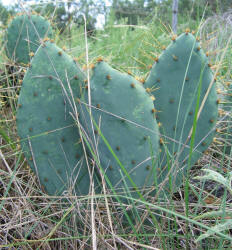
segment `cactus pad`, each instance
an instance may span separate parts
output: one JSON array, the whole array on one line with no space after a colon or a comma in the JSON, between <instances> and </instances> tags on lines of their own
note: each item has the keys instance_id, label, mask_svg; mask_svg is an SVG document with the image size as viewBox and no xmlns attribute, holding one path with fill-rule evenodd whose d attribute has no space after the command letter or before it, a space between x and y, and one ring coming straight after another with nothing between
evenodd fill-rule
<instances>
[{"instance_id":1,"label":"cactus pad","mask_svg":"<svg viewBox=\"0 0 232 250\"><path fill-rule=\"evenodd\" d=\"M91 79L91 101L92 109L91 109L93 121L97 124L92 131L88 106L84 104L80 113L80 119L83 125L86 129L87 134L94 148L97 148L98 155L102 166L106 175L115 189L123 189L125 185L129 188L133 187L132 183L115 158L103 139L97 128L99 128L104 137L134 183L139 189L154 184L154 176L156 171L155 162L159 150L158 137L158 127L154 115L154 108L152 100L146 92L141 83L135 80L132 76L118 72L117 70L111 68L106 62L98 62L93 71L93 75ZM88 98L86 93L85 101L88 105ZM95 135L97 146L93 143Z\"/></svg>"},{"instance_id":2,"label":"cactus pad","mask_svg":"<svg viewBox=\"0 0 232 250\"><path fill-rule=\"evenodd\" d=\"M203 99L213 79L213 75L206 56L203 52L196 38L191 33L184 33L176 39L173 39L172 43L161 55L152 68L149 76L145 83L148 92L152 92L155 96L154 105L157 111L156 116L157 121L160 125L162 157L161 156L162 173L158 180L163 181L167 175L168 171L168 165L171 167L171 175L173 178L173 187L179 188L183 182L183 176L186 172L186 168L188 161L190 139L188 140L188 136L193 126L194 118L197 102L198 91L200 87L199 107L202 105ZM214 134L214 130L217 119L218 107L216 90L214 83L204 104L203 109L198 120L196 129L194 149L191 162L191 166L196 162L212 141ZM167 154L173 160L171 165L168 164Z\"/></svg>"},{"instance_id":3,"label":"cactus pad","mask_svg":"<svg viewBox=\"0 0 232 250\"><path fill-rule=\"evenodd\" d=\"M38 48L40 44L40 40L46 37L52 38L52 29L50 23L45 19L41 16L37 15L19 15L14 18L9 25L6 31L5 38L6 45L5 47L7 56L13 61L26 64L30 62L31 56L35 53Z\"/></svg>"},{"instance_id":4,"label":"cactus pad","mask_svg":"<svg viewBox=\"0 0 232 250\"><path fill-rule=\"evenodd\" d=\"M50 195L58 195L67 190L79 195L87 194L89 190L89 173L85 163L82 146L78 130L73 118L70 113L74 114L73 105L73 101L69 86L71 87L74 99L79 97L81 87L80 83L84 80L84 76L77 65L67 54L52 43L46 42L39 47L24 78L22 87L18 101L17 122L17 128L21 141L21 146L24 153L31 168L38 176L41 184Z\"/></svg>"}]
</instances>

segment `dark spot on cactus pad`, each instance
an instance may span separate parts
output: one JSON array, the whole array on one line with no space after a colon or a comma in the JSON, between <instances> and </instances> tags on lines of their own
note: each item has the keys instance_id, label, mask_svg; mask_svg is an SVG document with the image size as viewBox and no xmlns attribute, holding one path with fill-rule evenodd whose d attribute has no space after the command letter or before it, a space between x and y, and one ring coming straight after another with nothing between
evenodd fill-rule
<instances>
[{"instance_id":1,"label":"dark spot on cactus pad","mask_svg":"<svg viewBox=\"0 0 232 250\"><path fill-rule=\"evenodd\" d=\"M210 119L210 123L214 123L214 119Z\"/></svg>"},{"instance_id":2,"label":"dark spot on cactus pad","mask_svg":"<svg viewBox=\"0 0 232 250\"><path fill-rule=\"evenodd\" d=\"M177 130L176 129L176 126L173 126L173 131Z\"/></svg>"},{"instance_id":3,"label":"dark spot on cactus pad","mask_svg":"<svg viewBox=\"0 0 232 250\"><path fill-rule=\"evenodd\" d=\"M194 113L191 111L190 110L189 115L192 115Z\"/></svg>"},{"instance_id":4,"label":"dark spot on cactus pad","mask_svg":"<svg viewBox=\"0 0 232 250\"><path fill-rule=\"evenodd\" d=\"M42 153L46 155L48 155L48 151L46 150L45 149Z\"/></svg>"},{"instance_id":5,"label":"dark spot on cactus pad","mask_svg":"<svg viewBox=\"0 0 232 250\"><path fill-rule=\"evenodd\" d=\"M136 163L135 160L133 160L130 162L134 165Z\"/></svg>"},{"instance_id":6,"label":"dark spot on cactus pad","mask_svg":"<svg viewBox=\"0 0 232 250\"><path fill-rule=\"evenodd\" d=\"M95 128L94 133L96 136L98 133L98 132Z\"/></svg>"},{"instance_id":7,"label":"dark spot on cactus pad","mask_svg":"<svg viewBox=\"0 0 232 250\"><path fill-rule=\"evenodd\" d=\"M159 77L156 81L157 82L159 83L160 81Z\"/></svg>"},{"instance_id":8,"label":"dark spot on cactus pad","mask_svg":"<svg viewBox=\"0 0 232 250\"><path fill-rule=\"evenodd\" d=\"M189 81L189 77L187 77L186 76L185 81Z\"/></svg>"},{"instance_id":9,"label":"dark spot on cactus pad","mask_svg":"<svg viewBox=\"0 0 232 250\"><path fill-rule=\"evenodd\" d=\"M75 157L77 160L80 156L78 153L76 153Z\"/></svg>"},{"instance_id":10,"label":"dark spot on cactus pad","mask_svg":"<svg viewBox=\"0 0 232 250\"><path fill-rule=\"evenodd\" d=\"M59 51L58 54L60 57L62 55L62 51Z\"/></svg>"},{"instance_id":11,"label":"dark spot on cactus pad","mask_svg":"<svg viewBox=\"0 0 232 250\"><path fill-rule=\"evenodd\" d=\"M178 57L176 55L172 55L174 61L178 61Z\"/></svg>"},{"instance_id":12,"label":"dark spot on cactus pad","mask_svg":"<svg viewBox=\"0 0 232 250\"><path fill-rule=\"evenodd\" d=\"M29 128L29 131L32 132L33 130L33 128Z\"/></svg>"},{"instance_id":13,"label":"dark spot on cactus pad","mask_svg":"<svg viewBox=\"0 0 232 250\"><path fill-rule=\"evenodd\" d=\"M202 142L201 146L202 144L202 146L206 146L206 142Z\"/></svg>"},{"instance_id":14,"label":"dark spot on cactus pad","mask_svg":"<svg viewBox=\"0 0 232 250\"><path fill-rule=\"evenodd\" d=\"M22 106L22 104L18 104L18 108L21 108Z\"/></svg>"},{"instance_id":15,"label":"dark spot on cactus pad","mask_svg":"<svg viewBox=\"0 0 232 250\"><path fill-rule=\"evenodd\" d=\"M149 138L146 136L144 136L143 139L146 140Z\"/></svg>"},{"instance_id":16,"label":"dark spot on cactus pad","mask_svg":"<svg viewBox=\"0 0 232 250\"><path fill-rule=\"evenodd\" d=\"M95 106L99 109L101 107L100 104L98 104Z\"/></svg>"},{"instance_id":17,"label":"dark spot on cactus pad","mask_svg":"<svg viewBox=\"0 0 232 250\"><path fill-rule=\"evenodd\" d=\"M51 80L54 78L51 76L48 77L50 81Z\"/></svg>"},{"instance_id":18,"label":"dark spot on cactus pad","mask_svg":"<svg viewBox=\"0 0 232 250\"><path fill-rule=\"evenodd\" d=\"M109 170L113 170L113 168L111 164L109 167Z\"/></svg>"},{"instance_id":19,"label":"dark spot on cactus pad","mask_svg":"<svg viewBox=\"0 0 232 250\"><path fill-rule=\"evenodd\" d=\"M172 97L169 101L170 104L174 103L174 99Z\"/></svg>"},{"instance_id":20,"label":"dark spot on cactus pad","mask_svg":"<svg viewBox=\"0 0 232 250\"><path fill-rule=\"evenodd\" d=\"M120 149L119 145L118 147L117 145L116 150L119 151Z\"/></svg>"},{"instance_id":21,"label":"dark spot on cactus pad","mask_svg":"<svg viewBox=\"0 0 232 250\"><path fill-rule=\"evenodd\" d=\"M188 27L185 31L185 34L188 35L190 31L190 29Z\"/></svg>"},{"instance_id":22,"label":"dark spot on cactus pad","mask_svg":"<svg viewBox=\"0 0 232 250\"><path fill-rule=\"evenodd\" d=\"M130 84L131 88L135 88L135 84L133 83Z\"/></svg>"},{"instance_id":23,"label":"dark spot on cactus pad","mask_svg":"<svg viewBox=\"0 0 232 250\"><path fill-rule=\"evenodd\" d=\"M31 161L33 161L33 158L31 157L28 159Z\"/></svg>"},{"instance_id":24,"label":"dark spot on cactus pad","mask_svg":"<svg viewBox=\"0 0 232 250\"><path fill-rule=\"evenodd\" d=\"M103 61L103 59L104 58L100 57L98 58L97 59L98 64L99 63Z\"/></svg>"},{"instance_id":25,"label":"dark spot on cactus pad","mask_svg":"<svg viewBox=\"0 0 232 250\"><path fill-rule=\"evenodd\" d=\"M146 168L146 170L150 170L151 166L150 168L150 165L147 165Z\"/></svg>"},{"instance_id":26,"label":"dark spot on cactus pad","mask_svg":"<svg viewBox=\"0 0 232 250\"><path fill-rule=\"evenodd\" d=\"M48 178L45 177L44 180L44 182L48 182Z\"/></svg>"},{"instance_id":27,"label":"dark spot on cactus pad","mask_svg":"<svg viewBox=\"0 0 232 250\"><path fill-rule=\"evenodd\" d=\"M78 80L78 76L76 74L74 77L75 80Z\"/></svg>"},{"instance_id":28,"label":"dark spot on cactus pad","mask_svg":"<svg viewBox=\"0 0 232 250\"><path fill-rule=\"evenodd\" d=\"M140 78L140 80L139 81L143 84L145 84L145 79L144 78Z\"/></svg>"},{"instance_id":29,"label":"dark spot on cactus pad","mask_svg":"<svg viewBox=\"0 0 232 250\"><path fill-rule=\"evenodd\" d=\"M50 121L51 119L51 117L47 117L47 120Z\"/></svg>"},{"instance_id":30,"label":"dark spot on cactus pad","mask_svg":"<svg viewBox=\"0 0 232 250\"><path fill-rule=\"evenodd\" d=\"M199 51L201 50L201 47L199 45L196 50Z\"/></svg>"},{"instance_id":31,"label":"dark spot on cactus pad","mask_svg":"<svg viewBox=\"0 0 232 250\"><path fill-rule=\"evenodd\" d=\"M38 96L37 92L34 92L33 95L34 97Z\"/></svg>"},{"instance_id":32,"label":"dark spot on cactus pad","mask_svg":"<svg viewBox=\"0 0 232 250\"><path fill-rule=\"evenodd\" d=\"M174 42L176 41L176 36L174 36L176 35L172 36L171 40Z\"/></svg>"},{"instance_id":33,"label":"dark spot on cactus pad","mask_svg":"<svg viewBox=\"0 0 232 250\"><path fill-rule=\"evenodd\" d=\"M65 142L66 141L64 137L62 137L61 140L63 142Z\"/></svg>"},{"instance_id":34,"label":"dark spot on cactus pad","mask_svg":"<svg viewBox=\"0 0 232 250\"><path fill-rule=\"evenodd\" d=\"M106 78L107 80L111 80L112 79L110 75L107 75Z\"/></svg>"},{"instance_id":35,"label":"dark spot on cactus pad","mask_svg":"<svg viewBox=\"0 0 232 250\"><path fill-rule=\"evenodd\" d=\"M58 174L61 174L62 172L59 168L57 171Z\"/></svg>"},{"instance_id":36,"label":"dark spot on cactus pad","mask_svg":"<svg viewBox=\"0 0 232 250\"><path fill-rule=\"evenodd\" d=\"M163 146L163 139L161 137L159 140L160 145Z\"/></svg>"}]
</instances>

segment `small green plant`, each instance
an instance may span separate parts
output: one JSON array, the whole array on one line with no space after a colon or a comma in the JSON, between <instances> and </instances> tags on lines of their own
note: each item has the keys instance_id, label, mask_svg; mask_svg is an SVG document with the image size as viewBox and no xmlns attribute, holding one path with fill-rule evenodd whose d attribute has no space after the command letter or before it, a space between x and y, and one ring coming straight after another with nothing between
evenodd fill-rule
<instances>
[{"instance_id":1,"label":"small green plant","mask_svg":"<svg viewBox=\"0 0 232 250\"><path fill-rule=\"evenodd\" d=\"M220 209L215 211L215 210L208 212L204 213L200 215L195 218L196 220L213 218L217 218L218 220L217 224L213 226L204 233L199 236L196 241L198 241L197 242L210 237L210 236L214 235L219 232L225 232L232 229L232 221L231 216L232 214L230 209L226 209L228 208L222 204ZM195 179L197 179L203 181L212 181L212 180L221 185L231 194L232 194L231 182L232 180L232 172L229 172L225 178L223 175L216 171L211 169L202 169L205 173L205 175L195 177Z\"/></svg>"}]
</instances>

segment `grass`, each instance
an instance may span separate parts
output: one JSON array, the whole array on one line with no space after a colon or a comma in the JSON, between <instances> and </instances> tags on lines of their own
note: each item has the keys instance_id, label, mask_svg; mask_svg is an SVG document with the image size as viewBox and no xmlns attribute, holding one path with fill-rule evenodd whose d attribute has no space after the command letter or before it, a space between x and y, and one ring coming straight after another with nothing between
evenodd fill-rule
<instances>
[{"instance_id":1,"label":"grass","mask_svg":"<svg viewBox=\"0 0 232 250\"><path fill-rule=\"evenodd\" d=\"M231 224L231 192L230 188L231 154L225 154L226 145L230 145L230 137L224 133L230 125L230 111L221 115L216 126L222 130L217 135L216 140L202 157L189 171L189 177L186 181L186 191L184 185L169 200L149 198L144 197L135 185L135 190L139 192L139 199L132 198L129 189L125 183L125 190L115 190L102 170L100 182L104 191L100 194L91 193L87 196L79 197L68 195L65 201L59 197L48 196L40 189L37 177L30 170L20 148L19 139L17 135L15 117L18 97L23 68L19 67L12 73L7 73L6 66L10 63L1 50L1 65L2 71L1 82L5 84L0 90L1 95L7 94L7 105L3 104L0 113L0 248L25 249L91 249L95 247L99 249L210 249L223 249L232 247ZM154 60L162 51L162 47L169 44L172 34L169 28L162 24L160 20L154 19L146 26L141 23L132 29L122 21L117 26L112 23L108 24L106 28L97 32L94 38L88 39L88 59L91 64L97 57L102 56L114 67L124 72L130 71L135 77L146 78L150 70L148 66L152 64ZM226 14L220 16L222 21L218 21L216 30L214 19L207 19L198 29L202 39L202 47L209 52L209 57L220 74L218 78L218 85L222 90L221 97L231 81L231 45L227 48L228 32L223 32L224 26L232 28L226 21ZM73 27L71 45L67 52L78 59L80 65L86 68L85 32L83 27L77 28ZM68 44L67 37L64 33L61 37L56 37L57 44L62 47ZM185 30L189 24L194 30L198 26L192 21L186 24L185 19L179 28ZM95 161L98 167L102 167L96 155ZM117 157L109 145L108 146L115 158ZM104 140L104 136L99 129L100 135ZM126 172L122 164L120 168ZM200 180L194 177L201 176Z\"/></svg>"}]
</instances>

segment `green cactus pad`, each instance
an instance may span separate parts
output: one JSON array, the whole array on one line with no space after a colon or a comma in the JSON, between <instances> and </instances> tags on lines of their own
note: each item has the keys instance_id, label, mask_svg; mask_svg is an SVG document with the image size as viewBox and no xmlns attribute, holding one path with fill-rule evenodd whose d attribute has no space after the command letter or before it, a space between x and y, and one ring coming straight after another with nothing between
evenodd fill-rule
<instances>
[{"instance_id":1,"label":"green cactus pad","mask_svg":"<svg viewBox=\"0 0 232 250\"><path fill-rule=\"evenodd\" d=\"M31 52L35 53L38 48L40 44L40 40L46 37L52 38L52 29L50 23L45 19L41 16L37 15L19 15L14 18L9 25L6 31L5 38L6 45L5 48L7 56L12 60L16 62L26 64L30 62L31 56L30 57Z\"/></svg>"},{"instance_id":2,"label":"green cactus pad","mask_svg":"<svg viewBox=\"0 0 232 250\"><path fill-rule=\"evenodd\" d=\"M79 195L87 194L89 190L89 175L83 155L83 151L78 129L70 113L75 113L73 109L73 100L69 89L69 85L72 90L73 98L79 97L81 88L80 84L85 77L77 65L67 54L52 43L47 42L38 49L24 78L22 87L18 101L17 122L17 128L21 141L21 146L24 153L31 168L39 177L40 182L44 187L46 192L51 195L58 195L67 190Z\"/></svg>"},{"instance_id":3,"label":"green cactus pad","mask_svg":"<svg viewBox=\"0 0 232 250\"><path fill-rule=\"evenodd\" d=\"M157 111L156 116L157 122L160 123L160 130L161 136L163 135L161 143L162 155L161 159L162 173L159 177L160 183L164 180L168 173L167 154L172 161L171 167L171 177L173 177L174 191L183 184L183 177L186 173L188 160L190 140L186 141L193 125L195 111L197 102L198 86L201 86L199 107L201 105L204 97L213 79L213 76L206 56L200 47L199 43L192 34L186 33L176 38L162 54L152 68L149 76L145 83L148 92L152 92L155 96L154 105ZM195 137L194 152L192 156L191 165L195 163L210 144L214 136L214 131L218 113L217 95L214 83L207 98L197 124ZM168 181L166 187L168 190Z\"/></svg>"},{"instance_id":4,"label":"green cactus pad","mask_svg":"<svg viewBox=\"0 0 232 250\"><path fill-rule=\"evenodd\" d=\"M159 137L157 124L153 114L154 106L152 100L146 92L142 85L131 76L120 72L111 68L106 62L99 62L95 67L93 71L93 75L91 79L91 91L92 117L97 126L94 126L94 132L91 128L90 115L87 105L83 105L80 111L80 119L93 146L95 134L97 145L97 150L101 165L114 188L121 191L125 186L125 182L128 188L132 188L133 186L127 175L123 170L102 138L97 128L98 127L113 151L120 161L136 186L140 188L154 184L154 180L156 171L155 163L159 148L158 139ZM85 98L85 103L88 103L87 92ZM153 163L150 158L152 155Z\"/></svg>"}]
</instances>

